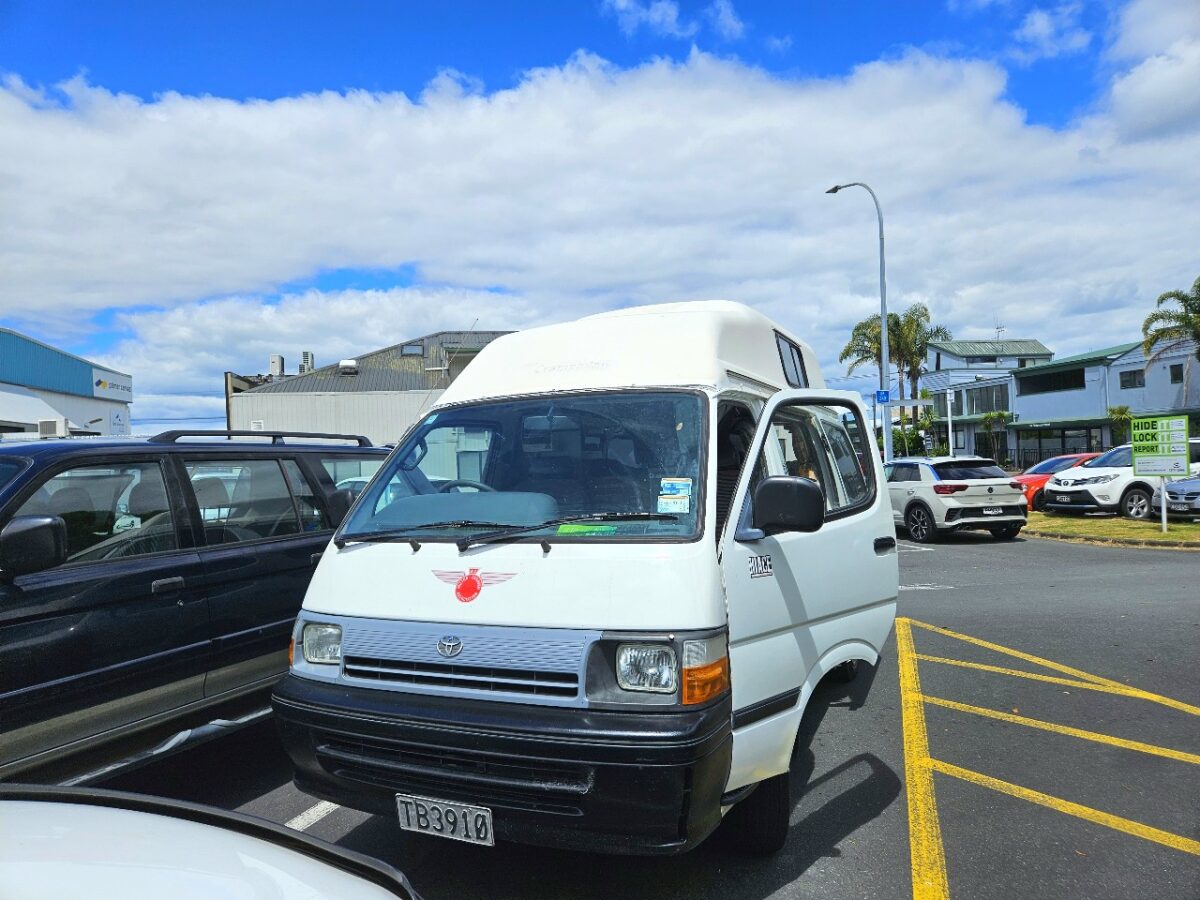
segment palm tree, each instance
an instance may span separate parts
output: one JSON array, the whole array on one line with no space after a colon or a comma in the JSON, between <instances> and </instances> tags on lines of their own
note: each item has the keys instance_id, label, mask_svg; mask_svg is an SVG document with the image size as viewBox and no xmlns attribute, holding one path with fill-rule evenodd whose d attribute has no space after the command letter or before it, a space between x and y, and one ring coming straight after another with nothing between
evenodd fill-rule
<instances>
[{"instance_id":1,"label":"palm tree","mask_svg":"<svg viewBox=\"0 0 1200 900\"><path fill-rule=\"evenodd\" d=\"M1131 408L1126 405L1108 407L1107 413L1111 422L1112 441L1114 445L1124 443L1131 420ZM1121 439L1116 439L1119 432Z\"/></svg>"},{"instance_id":2,"label":"palm tree","mask_svg":"<svg viewBox=\"0 0 1200 900\"><path fill-rule=\"evenodd\" d=\"M847 375L852 374L860 365L873 365L878 366L880 358L880 315L874 315L858 322L852 330L850 339L839 354L839 362L851 361L847 369ZM900 333L900 317L894 313L888 313L889 329L888 333L889 345L889 371L885 382L890 388L890 373L891 365L899 365L898 344ZM900 369L900 399L903 399L904 371Z\"/></svg>"},{"instance_id":3,"label":"palm tree","mask_svg":"<svg viewBox=\"0 0 1200 900\"><path fill-rule=\"evenodd\" d=\"M982 415L980 422L980 428L987 435L992 458L996 457L997 446L994 431L998 425L1002 432L1007 426L1011 415L1006 411L991 411Z\"/></svg>"},{"instance_id":4,"label":"palm tree","mask_svg":"<svg viewBox=\"0 0 1200 900\"><path fill-rule=\"evenodd\" d=\"M926 304L917 302L911 305L900 315L897 329L897 348L895 352L902 375L907 374L910 386L910 396L915 399L920 396L919 383L928 353L928 346L931 341L951 340L951 332L944 326L931 324L931 314ZM912 415L915 422L919 417L920 410L914 406ZM890 341L893 334L889 331Z\"/></svg>"},{"instance_id":5,"label":"palm tree","mask_svg":"<svg viewBox=\"0 0 1200 900\"><path fill-rule=\"evenodd\" d=\"M1157 298L1156 305L1157 309L1149 314L1143 322L1143 351L1146 356L1148 365L1166 353L1179 348L1190 341L1194 343L1194 357L1200 362L1200 276L1193 284L1190 292L1174 290L1163 293ZM1188 391L1192 358L1189 356L1184 381L1184 404L1188 405ZM1179 309L1163 308L1170 303L1178 303Z\"/></svg>"}]
</instances>

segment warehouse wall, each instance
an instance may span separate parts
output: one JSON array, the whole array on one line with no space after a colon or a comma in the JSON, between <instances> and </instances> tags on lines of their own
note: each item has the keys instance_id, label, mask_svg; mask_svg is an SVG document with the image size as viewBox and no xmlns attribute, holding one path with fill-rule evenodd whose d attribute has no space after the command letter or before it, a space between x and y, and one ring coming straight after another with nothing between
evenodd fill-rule
<instances>
[{"instance_id":1,"label":"warehouse wall","mask_svg":"<svg viewBox=\"0 0 1200 900\"><path fill-rule=\"evenodd\" d=\"M231 429L252 429L257 421L263 430L330 432L366 435L375 444L396 442L416 419L437 402L443 390L395 392L283 393L261 393L249 392L230 397Z\"/></svg>"}]
</instances>

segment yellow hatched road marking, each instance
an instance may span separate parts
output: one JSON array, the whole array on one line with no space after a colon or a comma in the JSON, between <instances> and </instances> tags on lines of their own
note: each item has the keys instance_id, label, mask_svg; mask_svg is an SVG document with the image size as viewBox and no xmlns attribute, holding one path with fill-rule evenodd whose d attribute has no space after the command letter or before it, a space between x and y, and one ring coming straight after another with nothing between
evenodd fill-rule
<instances>
[{"instance_id":1,"label":"yellow hatched road marking","mask_svg":"<svg viewBox=\"0 0 1200 900\"><path fill-rule=\"evenodd\" d=\"M916 659L925 661L994 673L1014 677L1023 678L1134 698L1156 703L1194 715L1200 715L1200 708L1171 698L1144 691L1130 686L1099 684L1051 676L977 663L923 654L915 654Z\"/></svg>"},{"instance_id":2,"label":"yellow hatched road marking","mask_svg":"<svg viewBox=\"0 0 1200 900\"><path fill-rule=\"evenodd\" d=\"M929 759L929 765L932 770L1020 799L1030 802L1097 824L1187 853L1200 856L1200 842L1192 839L1143 824L997 779L935 759Z\"/></svg>"},{"instance_id":3,"label":"yellow hatched road marking","mask_svg":"<svg viewBox=\"0 0 1200 900\"><path fill-rule=\"evenodd\" d=\"M924 702L946 708L1023 726L1060 734L1193 764L1200 765L1200 755L1084 730L1004 712L925 695Z\"/></svg>"},{"instance_id":4,"label":"yellow hatched road marking","mask_svg":"<svg viewBox=\"0 0 1200 900\"><path fill-rule=\"evenodd\" d=\"M1068 666L1011 648L944 628L915 620L911 620L913 625L946 636L1045 667L1085 681L1119 687L1128 687L1118 682L1078 670Z\"/></svg>"},{"instance_id":5,"label":"yellow hatched road marking","mask_svg":"<svg viewBox=\"0 0 1200 900\"><path fill-rule=\"evenodd\" d=\"M949 896L944 851L934 790L921 690L909 619L897 618L895 622L897 642L905 766L905 783L908 809L913 900L946 900Z\"/></svg>"}]
</instances>

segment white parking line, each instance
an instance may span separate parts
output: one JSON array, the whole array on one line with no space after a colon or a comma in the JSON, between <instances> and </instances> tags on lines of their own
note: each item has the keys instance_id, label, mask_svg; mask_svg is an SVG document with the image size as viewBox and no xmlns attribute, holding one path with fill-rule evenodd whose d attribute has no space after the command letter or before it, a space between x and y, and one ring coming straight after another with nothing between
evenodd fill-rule
<instances>
[{"instance_id":1,"label":"white parking line","mask_svg":"<svg viewBox=\"0 0 1200 900\"><path fill-rule=\"evenodd\" d=\"M934 548L919 546L901 541L898 544L898 549L902 552L935 552Z\"/></svg>"},{"instance_id":2,"label":"white parking line","mask_svg":"<svg viewBox=\"0 0 1200 900\"><path fill-rule=\"evenodd\" d=\"M322 801L285 823L285 827L299 831L304 831L340 807L336 803Z\"/></svg>"},{"instance_id":3,"label":"white parking line","mask_svg":"<svg viewBox=\"0 0 1200 900\"><path fill-rule=\"evenodd\" d=\"M905 591L928 591L949 590L954 589L954 586L931 583L919 583L912 585L900 585L898 590Z\"/></svg>"}]
</instances>

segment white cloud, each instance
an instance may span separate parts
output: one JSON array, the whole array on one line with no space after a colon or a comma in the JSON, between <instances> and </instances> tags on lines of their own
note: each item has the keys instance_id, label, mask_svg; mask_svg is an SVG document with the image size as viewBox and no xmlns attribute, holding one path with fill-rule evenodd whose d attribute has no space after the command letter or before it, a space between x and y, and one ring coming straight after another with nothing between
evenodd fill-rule
<instances>
[{"instance_id":1,"label":"white cloud","mask_svg":"<svg viewBox=\"0 0 1200 900\"><path fill-rule=\"evenodd\" d=\"M1116 79L1111 90L1112 112L1123 132L1133 139L1200 129L1200 40L1180 39L1163 52L1150 57Z\"/></svg>"},{"instance_id":2,"label":"white cloud","mask_svg":"<svg viewBox=\"0 0 1200 900\"><path fill-rule=\"evenodd\" d=\"M732 41L742 38L745 32L745 23L739 18L731 0L715 0L706 9L706 14L713 28L722 39Z\"/></svg>"},{"instance_id":3,"label":"white cloud","mask_svg":"<svg viewBox=\"0 0 1200 900\"><path fill-rule=\"evenodd\" d=\"M264 368L267 353L313 349L323 362L445 327L517 327L625 304L726 296L754 304L812 342L831 376L851 324L877 307L875 212L862 192L823 193L833 183L865 179L878 191L887 218L889 298L897 308L920 299L959 337L987 337L997 314L1013 337L1041 337L1062 354L1132 339L1158 292L1190 284L1198 274L1194 235L1200 230L1200 134L1185 128L1130 136L1123 113L1103 110L1060 131L1032 125L1005 96L1005 71L991 63L936 58L918 53L863 66L844 79L790 79L695 51L684 63L660 59L623 71L587 54L529 74L514 88L486 94L455 76L443 75L417 99L398 94L327 93L251 102L170 94L146 102L77 81L40 95L17 82L0 94L0 317L39 322L85 321L91 310L130 307L117 324L132 337L102 360L134 375L139 419L189 407L187 397L220 395L221 371ZM268 304L256 295L329 268L414 266L424 287L387 292L309 292Z\"/></svg>"},{"instance_id":4,"label":"white cloud","mask_svg":"<svg viewBox=\"0 0 1200 900\"><path fill-rule=\"evenodd\" d=\"M1014 35L1017 45L1011 53L1018 62L1029 63L1040 59L1071 55L1087 48L1093 36L1079 24L1083 5L1079 2L1067 2L1050 9L1036 8L1028 12Z\"/></svg>"},{"instance_id":5,"label":"white cloud","mask_svg":"<svg viewBox=\"0 0 1200 900\"><path fill-rule=\"evenodd\" d=\"M785 35L783 36L768 36L765 41L765 46L770 52L777 53L784 53L792 47L793 43L793 39L791 35Z\"/></svg>"},{"instance_id":6,"label":"white cloud","mask_svg":"<svg viewBox=\"0 0 1200 900\"><path fill-rule=\"evenodd\" d=\"M685 39L694 36L698 30L697 23L681 21L679 5L671 0L604 0L603 8L617 17L618 25L627 36L631 36L644 27L651 33L659 36Z\"/></svg>"},{"instance_id":7,"label":"white cloud","mask_svg":"<svg viewBox=\"0 0 1200 900\"><path fill-rule=\"evenodd\" d=\"M1162 52L1179 40L1200 40L1200 4L1195 0L1130 0L1120 10L1117 18L1115 35L1108 50L1109 56L1115 59L1139 61ZM1190 86L1193 94L1197 89L1194 83Z\"/></svg>"}]
</instances>

